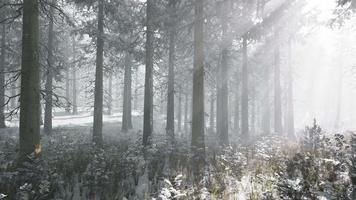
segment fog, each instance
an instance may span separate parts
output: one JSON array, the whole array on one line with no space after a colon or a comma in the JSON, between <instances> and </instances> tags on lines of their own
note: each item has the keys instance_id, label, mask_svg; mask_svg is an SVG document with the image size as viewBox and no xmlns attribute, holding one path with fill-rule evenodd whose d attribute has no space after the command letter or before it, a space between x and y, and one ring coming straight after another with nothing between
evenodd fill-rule
<instances>
[{"instance_id":1,"label":"fog","mask_svg":"<svg viewBox=\"0 0 356 200\"><path fill-rule=\"evenodd\" d=\"M0 200L88 200L237 200L356 200L356 0L61 0L0 0Z\"/></svg>"}]
</instances>

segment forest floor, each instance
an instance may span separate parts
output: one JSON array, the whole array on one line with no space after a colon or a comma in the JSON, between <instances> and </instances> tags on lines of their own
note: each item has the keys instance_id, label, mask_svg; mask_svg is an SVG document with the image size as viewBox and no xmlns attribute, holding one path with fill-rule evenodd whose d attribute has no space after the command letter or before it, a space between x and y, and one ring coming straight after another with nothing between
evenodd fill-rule
<instances>
[{"instance_id":1,"label":"forest floor","mask_svg":"<svg viewBox=\"0 0 356 200\"><path fill-rule=\"evenodd\" d=\"M94 148L91 142L91 127L92 117L87 114L76 116L55 116L53 120L54 127L52 136L42 136L41 142L42 148L42 156L40 160L35 158L29 159L28 164L19 169L13 169L13 162L16 158L18 139L18 128L12 127L0 131L0 189L4 188L0 193L8 195L11 199L25 194L35 196L40 199L88 199L94 195L103 199L192 199L196 198L215 199L298 199L315 197L319 199L326 197L341 197L345 199L350 196L351 180L349 176L351 169L347 164L350 160L350 142L347 137L336 135L325 137L317 125L307 129L305 135L313 135L310 141L288 142L285 138L275 135L256 135L245 141L238 137L231 137L231 146L223 149L218 147L216 135L207 131L206 138L206 161L205 177L201 187L197 188L192 185L190 173L190 141L186 134L177 135L176 146L173 151L167 148L163 124L157 123L156 132L153 138L153 145L148 149L142 148L142 132L137 130L142 126L142 117L138 114L133 117L134 127L138 128L126 133L120 131L121 115L117 114L110 116L104 116L104 125L103 129L104 147L99 150ZM311 145L312 150L306 150Z\"/></svg>"}]
</instances>

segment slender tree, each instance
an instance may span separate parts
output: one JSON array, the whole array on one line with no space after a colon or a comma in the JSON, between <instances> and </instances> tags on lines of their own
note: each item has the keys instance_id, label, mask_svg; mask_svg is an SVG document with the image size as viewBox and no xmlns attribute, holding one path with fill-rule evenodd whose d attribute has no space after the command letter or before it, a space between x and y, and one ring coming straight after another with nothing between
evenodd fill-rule
<instances>
[{"instance_id":1,"label":"slender tree","mask_svg":"<svg viewBox=\"0 0 356 200\"><path fill-rule=\"evenodd\" d=\"M184 114L184 131L187 135L188 131L188 108L189 102L187 101L189 101L188 97L188 93L185 93L185 99Z\"/></svg>"},{"instance_id":2,"label":"slender tree","mask_svg":"<svg viewBox=\"0 0 356 200\"><path fill-rule=\"evenodd\" d=\"M147 0L146 23L146 67L145 76L144 107L144 111L143 134L143 145L145 146L150 144L150 138L152 134L153 130L153 59L154 51L153 47L154 41L154 33L153 16L154 9L153 11L153 6L154 0Z\"/></svg>"},{"instance_id":3,"label":"slender tree","mask_svg":"<svg viewBox=\"0 0 356 200\"><path fill-rule=\"evenodd\" d=\"M4 75L5 69L5 61L6 55L5 57L6 49L6 26L4 23L2 26L1 46L0 65L0 128L4 128L6 127L5 120L5 112L4 114L5 108L5 73Z\"/></svg>"},{"instance_id":4,"label":"slender tree","mask_svg":"<svg viewBox=\"0 0 356 200\"><path fill-rule=\"evenodd\" d=\"M76 68L76 62L73 62L72 71L72 95L73 101L72 99L73 109L73 115L74 115L78 114L77 99L77 85ZM73 58L77 57L76 56L75 36L73 34L72 40L72 44Z\"/></svg>"},{"instance_id":5,"label":"slender tree","mask_svg":"<svg viewBox=\"0 0 356 200\"><path fill-rule=\"evenodd\" d=\"M46 95L45 100L45 104L44 125L44 133L48 135L52 134L52 107L53 103L52 99L53 87L53 71L54 66L53 59L53 52L54 32L54 16L53 12L54 12L53 6L50 6L49 17L48 39L47 49L48 51L47 64L46 82L45 89Z\"/></svg>"},{"instance_id":6,"label":"slender tree","mask_svg":"<svg viewBox=\"0 0 356 200\"><path fill-rule=\"evenodd\" d=\"M235 97L233 98L235 98L234 107L234 128L237 133L238 135L240 131L240 102L239 98L240 98L239 94L240 86L238 79L237 81L237 86L234 92ZM237 72L235 77L238 77Z\"/></svg>"},{"instance_id":7,"label":"slender tree","mask_svg":"<svg viewBox=\"0 0 356 200\"><path fill-rule=\"evenodd\" d=\"M178 132L181 132L182 124L182 90L180 86L178 96L178 107L177 111L178 110L177 117L178 125L177 123Z\"/></svg>"},{"instance_id":8,"label":"slender tree","mask_svg":"<svg viewBox=\"0 0 356 200\"><path fill-rule=\"evenodd\" d=\"M132 93L131 89L132 81L132 71L131 56L129 52L125 52L124 75L124 92L123 105L122 132L126 132L130 129L132 129L132 105L131 101L132 97L131 93Z\"/></svg>"},{"instance_id":9,"label":"slender tree","mask_svg":"<svg viewBox=\"0 0 356 200\"><path fill-rule=\"evenodd\" d=\"M281 134L282 132L282 108L281 95L280 76L280 48L278 44L277 44L275 48L274 55L274 102L274 131L277 133Z\"/></svg>"},{"instance_id":10,"label":"slender tree","mask_svg":"<svg viewBox=\"0 0 356 200\"><path fill-rule=\"evenodd\" d=\"M215 96L213 91L212 89L210 96L210 111L209 124L209 128L212 134L214 132L215 122Z\"/></svg>"},{"instance_id":11,"label":"slender tree","mask_svg":"<svg viewBox=\"0 0 356 200\"><path fill-rule=\"evenodd\" d=\"M228 11L227 11L230 6L228 3L228 0L225 0L221 3L220 8L221 17L222 31L221 54L221 63L219 66L218 74L217 91L217 132L219 136L220 141L220 145L224 146L229 143L228 130L229 126L228 97L228 57L228 50L229 42L227 26L228 26L227 22L228 18L227 17Z\"/></svg>"},{"instance_id":12,"label":"slender tree","mask_svg":"<svg viewBox=\"0 0 356 200\"><path fill-rule=\"evenodd\" d=\"M112 115L113 104L112 103L113 99L112 101L113 98L112 97L112 80L113 82L112 77L112 73L111 70L108 74L108 114L111 115Z\"/></svg>"},{"instance_id":13,"label":"slender tree","mask_svg":"<svg viewBox=\"0 0 356 200\"><path fill-rule=\"evenodd\" d=\"M174 94L175 90L174 86L175 72L174 66L175 62L175 33L176 35L174 14L175 8L175 0L170 0L169 3L169 7L168 7L170 15L169 27L169 48L168 79L168 87L167 108L167 117L166 128L166 132L171 141L172 140L174 139L174 116L175 112L174 107Z\"/></svg>"},{"instance_id":14,"label":"slender tree","mask_svg":"<svg viewBox=\"0 0 356 200\"><path fill-rule=\"evenodd\" d=\"M266 67L266 69L264 73L264 81L266 84L264 85L263 92L263 103L262 101L263 106L262 123L262 130L264 134L269 134L271 130L271 110L270 106L271 102L270 97L270 71L269 67Z\"/></svg>"},{"instance_id":15,"label":"slender tree","mask_svg":"<svg viewBox=\"0 0 356 200\"><path fill-rule=\"evenodd\" d=\"M70 96L70 79L69 68L67 68L65 72L65 95L67 102L65 109L66 113L69 114L70 110L70 102L69 104Z\"/></svg>"},{"instance_id":16,"label":"slender tree","mask_svg":"<svg viewBox=\"0 0 356 200\"><path fill-rule=\"evenodd\" d=\"M253 134L255 134L256 128L256 88L255 81L253 80L251 80L250 85L251 83L250 89L251 87L251 95L250 104L251 108L250 113L251 116L250 121L250 132Z\"/></svg>"},{"instance_id":17,"label":"slender tree","mask_svg":"<svg viewBox=\"0 0 356 200\"><path fill-rule=\"evenodd\" d=\"M287 128L287 133L290 139L291 137L291 139L295 138L294 118L294 112L293 87L293 83L292 64L292 40L290 37L287 44L287 50L288 56L287 61L288 59L287 80L287 114L286 112L287 118L286 124Z\"/></svg>"},{"instance_id":18,"label":"slender tree","mask_svg":"<svg viewBox=\"0 0 356 200\"><path fill-rule=\"evenodd\" d=\"M204 42L203 25L204 21L203 14L204 0L195 0L194 38L194 59L193 76L193 80L192 119L192 138L191 142L192 154L192 169L194 177L194 181L197 185L201 180L205 166L205 155L204 118Z\"/></svg>"},{"instance_id":19,"label":"slender tree","mask_svg":"<svg viewBox=\"0 0 356 200\"><path fill-rule=\"evenodd\" d=\"M39 0L23 0L23 17L22 52L21 75L21 89L20 106L21 104L20 113L20 155L23 157L34 152L38 155L40 154L40 80L39 51L38 47L39 29Z\"/></svg>"},{"instance_id":20,"label":"slender tree","mask_svg":"<svg viewBox=\"0 0 356 200\"><path fill-rule=\"evenodd\" d=\"M102 137L102 132L103 118L102 120L103 110L103 52L104 42L103 38L104 34L103 25L104 16L103 7L103 0L97 0L99 1L98 10L98 24L96 51L96 65L95 82L94 113L93 136L93 140L96 145L101 146L103 138Z\"/></svg>"},{"instance_id":21,"label":"slender tree","mask_svg":"<svg viewBox=\"0 0 356 200\"><path fill-rule=\"evenodd\" d=\"M242 84L241 104L241 130L242 134L246 137L248 137L249 133L249 119L248 100L248 73L247 54L247 37L245 36L243 36L242 56L243 60L242 73L241 72L242 78L241 76Z\"/></svg>"}]
</instances>

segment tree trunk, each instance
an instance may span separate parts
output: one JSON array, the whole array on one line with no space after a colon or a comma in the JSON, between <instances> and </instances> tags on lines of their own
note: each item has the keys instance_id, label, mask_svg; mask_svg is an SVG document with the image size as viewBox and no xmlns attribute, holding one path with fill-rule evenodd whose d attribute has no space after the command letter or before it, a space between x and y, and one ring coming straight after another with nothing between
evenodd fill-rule
<instances>
[{"instance_id":1,"label":"tree trunk","mask_svg":"<svg viewBox=\"0 0 356 200\"><path fill-rule=\"evenodd\" d=\"M174 117L175 113L174 106L174 94L175 90L174 86L175 72L174 68L175 60L175 27L173 15L174 9L174 0L170 0L169 2L170 16L170 20L169 41L169 52L168 81L167 112L166 133L172 143L174 139L174 130L175 132L174 125Z\"/></svg>"},{"instance_id":2,"label":"tree trunk","mask_svg":"<svg viewBox=\"0 0 356 200\"><path fill-rule=\"evenodd\" d=\"M46 93L45 100L45 106L44 127L44 133L48 135L52 134L52 107L53 101L52 103L53 83L53 67L54 69L53 60L53 51L54 31L53 6L51 6L50 8L49 19L48 40L47 51L48 49L47 68L47 77L45 88Z\"/></svg>"},{"instance_id":3,"label":"tree trunk","mask_svg":"<svg viewBox=\"0 0 356 200\"><path fill-rule=\"evenodd\" d=\"M0 67L0 128L4 128L6 127L5 120L5 73L4 75L5 69L5 52L6 46L5 48L6 42L6 27L5 22L2 26L2 31L1 48Z\"/></svg>"},{"instance_id":4,"label":"tree trunk","mask_svg":"<svg viewBox=\"0 0 356 200\"><path fill-rule=\"evenodd\" d=\"M286 122L288 138L293 139L295 138L294 117L294 113L293 86L293 77L292 72L293 74L292 67L292 41L293 40L289 39L288 44L288 61L287 82L288 80L287 87L287 120Z\"/></svg>"},{"instance_id":5,"label":"tree trunk","mask_svg":"<svg viewBox=\"0 0 356 200\"><path fill-rule=\"evenodd\" d=\"M255 134L256 128L255 130L256 126L256 95L255 82L253 81L251 81L251 91L252 89L251 94L252 92L251 97L251 121L250 119L251 123L250 122L251 129L251 133L254 134Z\"/></svg>"},{"instance_id":6,"label":"tree trunk","mask_svg":"<svg viewBox=\"0 0 356 200\"><path fill-rule=\"evenodd\" d=\"M151 144L150 138L152 134L153 130L153 59L154 51L153 47L154 39L154 31L153 16L154 9L153 11L153 6L154 0L147 0L147 16L146 39L146 62L145 81L144 108L143 143L144 146Z\"/></svg>"},{"instance_id":7,"label":"tree trunk","mask_svg":"<svg viewBox=\"0 0 356 200\"><path fill-rule=\"evenodd\" d=\"M135 72L135 84L134 88L135 86L134 95L134 110L138 110L138 89L139 91L138 84L138 75L139 69L137 68Z\"/></svg>"},{"instance_id":8,"label":"tree trunk","mask_svg":"<svg viewBox=\"0 0 356 200\"><path fill-rule=\"evenodd\" d=\"M213 90L212 89L210 96L210 116L209 120L210 120L209 124L210 124L209 126L211 134L212 133L214 133L215 129L214 131L215 123L215 99Z\"/></svg>"},{"instance_id":9,"label":"tree trunk","mask_svg":"<svg viewBox=\"0 0 356 200\"><path fill-rule=\"evenodd\" d=\"M282 133L282 110L281 95L280 76L280 54L279 45L276 45L274 54L275 52L274 76L274 129L275 133L283 134Z\"/></svg>"},{"instance_id":10,"label":"tree trunk","mask_svg":"<svg viewBox=\"0 0 356 200\"><path fill-rule=\"evenodd\" d=\"M182 90L180 86L179 90L178 101L178 112L177 114L178 122L177 129L178 127L178 132L181 132L182 122Z\"/></svg>"},{"instance_id":11,"label":"tree trunk","mask_svg":"<svg viewBox=\"0 0 356 200\"><path fill-rule=\"evenodd\" d=\"M69 70L71 69L67 68L66 71L66 75L65 73L66 79L65 77L66 82L65 89L65 95L67 103L66 104L65 110L68 115L70 112L70 81Z\"/></svg>"},{"instance_id":12,"label":"tree trunk","mask_svg":"<svg viewBox=\"0 0 356 200\"><path fill-rule=\"evenodd\" d=\"M102 133L103 118L102 120L103 110L103 50L104 44L103 35L104 37L103 24L104 17L103 8L103 0L99 0L98 11L98 25L97 42L96 59L96 63L95 86L95 90L94 109L94 113L93 136L93 141L96 145L101 146L102 146L102 140L103 142Z\"/></svg>"},{"instance_id":13,"label":"tree trunk","mask_svg":"<svg viewBox=\"0 0 356 200\"><path fill-rule=\"evenodd\" d=\"M263 106L262 126L262 130L264 134L270 134L271 128L271 117L270 98L270 70L268 69L266 69L265 74L265 84L266 82L264 89L264 96L262 104Z\"/></svg>"},{"instance_id":14,"label":"tree trunk","mask_svg":"<svg viewBox=\"0 0 356 200\"><path fill-rule=\"evenodd\" d=\"M194 40L194 52L193 87L193 93L192 120L192 138L191 142L192 154L192 171L194 176L194 180L195 184L199 184L203 176L205 165L205 153L204 124L204 42L203 25L204 21L203 12L204 0L195 0L195 7Z\"/></svg>"},{"instance_id":15,"label":"tree trunk","mask_svg":"<svg viewBox=\"0 0 356 200\"><path fill-rule=\"evenodd\" d=\"M185 93L185 103L184 118L184 129L186 135L188 132L188 108L189 104L188 95L189 94Z\"/></svg>"},{"instance_id":16,"label":"tree trunk","mask_svg":"<svg viewBox=\"0 0 356 200\"><path fill-rule=\"evenodd\" d=\"M112 115L113 104L112 103L113 99L112 92L112 72L109 72L108 83L108 115Z\"/></svg>"},{"instance_id":17,"label":"tree trunk","mask_svg":"<svg viewBox=\"0 0 356 200\"><path fill-rule=\"evenodd\" d=\"M249 135L249 124L248 117L249 119L248 102L248 79L247 52L247 39L245 35L243 38L243 45L242 49L243 57L242 76L241 78L242 80L242 85L241 104L241 127L242 135L244 135L246 137L250 136Z\"/></svg>"},{"instance_id":18,"label":"tree trunk","mask_svg":"<svg viewBox=\"0 0 356 200\"><path fill-rule=\"evenodd\" d=\"M132 73L131 56L129 52L126 52L125 57L125 61L124 84L124 89L123 106L122 132L126 132L130 129L132 129L132 108L131 104L132 92L131 88L132 82L132 77L131 79Z\"/></svg>"},{"instance_id":19,"label":"tree trunk","mask_svg":"<svg viewBox=\"0 0 356 200\"><path fill-rule=\"evenodd\" d=\"M237 135L239 135L240 131L240 104L239 97L240 99L239 94L240 86L237 80L237 86L234 93L235 93L234 113L234 128L236 132Z\"/></svg>"},{"instance_id":20,"label":"tree trunk","mask_svg":"<svg viewBox=\"0 0 356 200\"><path fill-rule=\"evenodd\" d=\"M23 23L22 46L21 91L20 106L21 104L20 113L20 127L19 131L20 135L20 154L22 158L33 152L39 157L40 152L40 80L39 73L40 75L38 41L39 33L39 24L38 15L39 11L38 4L39 4L38 0L25 0L23 3Z\"/></svg>"},{"instance_id":21,"label":"tree trunk","mask_svg":"<svg viewBox=\"0 0 356 200\"><path fill-rule=\"evenodd\" d=\"M11 87L11 97L12 97L10 101L10 107L11 109L15 109L17 106L17 101L18 101L17 97L15 97L17 93L17 80L12 80ZM12 75L15 76L15 74Z\"/></svg>"},{"instance_id":22,"label":"tree trunk","mask_svg":"<svg viewBox=\"0 0 356 200\"><path fill-rule=\"evenodd\" d=\"M220 8L221 15L222 31L221 55L221 64L219 68L218 74L217 93L217 134L219 137L219 141L221 146L225 146L229 144L228 129L229 122L228 101L228 73L227 75L228 67L228 46L229 41L227 33L227 10L229 7L227 1L223 1Z\"/></svg>"},{"instance_id":23,"label":"tree trunk","mask_svg":"<svg viewBox=\"0 0 356 200\"><path fill-rule=\"evenodd\" d=\"M72 90L73 94L72 95L73 101L72 99L73 109L73 115L77 115L78 114L77 103L77 88L76 71L76 65L77 64L73 63L72 70L72 80L73 78ZM75 58L76 53L75 40L75 36L73 36L73 42L72 40L73 50L73 57ZM75 61L75 60L76 59L72 60Z\"/></svg>"}]
</instances>

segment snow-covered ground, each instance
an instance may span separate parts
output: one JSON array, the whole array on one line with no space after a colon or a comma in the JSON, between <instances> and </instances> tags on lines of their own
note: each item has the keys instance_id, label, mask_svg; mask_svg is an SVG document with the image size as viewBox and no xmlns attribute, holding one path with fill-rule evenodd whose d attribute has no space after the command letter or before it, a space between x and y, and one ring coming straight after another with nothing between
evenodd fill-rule
<instances>
[{"instance_id":1,"label":"snow-covered ground","mask_svg":"<svg viewBox=\"0 0 356 200\"><path fill-rule=\"evenodd\" d=\"M85 126L89 125L93 123L93 116L91 113L87 112L83 112L76 115L66 115L56 116L56 112L54 115L53 120L53 127L74 126ZM121 123L122 121L122 115L121 111L116 113L111 114L113 115L103 115L103 121L109 123L116 123L114 122ZM14 118L10 121L7 121L6 124L9 127L18 127L19 122L18 118ZM134 111L132 113L133 118L134 117L140 116L142 115L140 112Z\"/></svg>"}]
</instances>

